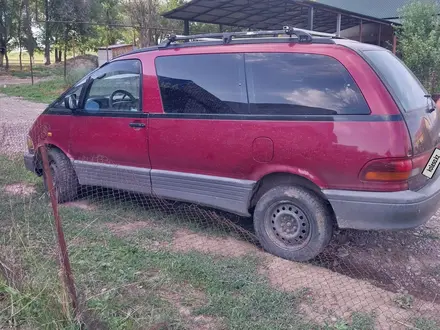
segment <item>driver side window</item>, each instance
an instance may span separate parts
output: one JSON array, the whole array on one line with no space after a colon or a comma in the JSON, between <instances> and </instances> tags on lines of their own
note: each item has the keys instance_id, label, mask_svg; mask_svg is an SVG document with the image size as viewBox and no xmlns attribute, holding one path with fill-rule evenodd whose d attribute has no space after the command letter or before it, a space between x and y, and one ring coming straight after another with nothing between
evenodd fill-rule
<instances>
[{"instance_id":1,"label":"driver side window","mask_svg":"<svg viewBox=\"0 0 440 330\"><path fill-rule=\"evenodd\" d=\"M84 110L89 112L112 111L133 112L141 111L140 97L141 77L141 68L139 60L124 60L110 63L94 73L92 77L93 80L85 98Z\"/></svg>"}]
</instances>

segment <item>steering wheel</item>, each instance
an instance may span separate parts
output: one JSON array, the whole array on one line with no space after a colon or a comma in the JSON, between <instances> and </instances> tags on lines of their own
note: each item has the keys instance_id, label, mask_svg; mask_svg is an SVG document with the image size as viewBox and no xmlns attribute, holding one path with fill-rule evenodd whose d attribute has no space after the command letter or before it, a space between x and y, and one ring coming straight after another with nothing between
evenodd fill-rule
<instances>
[{"instance_id":1,"label":"steering wheel","mask_svg":"<svg viewBox=\"0 0 440 330\"><path fill-rule=\"evenodd\" d=\"M112 109L116 103L126 102L129 100L125 100L125 97L128 97L130 102L133 104L137 101L136 100L134 96L129 92L124 90L117 90L113 92L110 97L110 102ZM123 95L121 99L117 100L114 100L114 98L117 94L121 94Z\"/></svg>"}]
</instances>

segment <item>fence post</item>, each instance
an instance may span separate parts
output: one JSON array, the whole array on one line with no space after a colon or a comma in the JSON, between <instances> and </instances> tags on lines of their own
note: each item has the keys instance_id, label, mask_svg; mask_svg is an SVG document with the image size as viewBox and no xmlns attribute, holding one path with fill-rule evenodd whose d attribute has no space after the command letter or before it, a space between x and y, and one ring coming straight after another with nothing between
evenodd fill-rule
<instances>
[{"instance_id":1,"label":"fence post","mask_svg":"<svg viewBox=\"0 0 440 330\"><path fill-rule=\"evenodd\" d=\"M77 309L78 307L77 296L73 276L68 255L67 246L65 240L61 219L59 215L57 198L53 183L52 172L50 168L49 160L47 150L47 148L44 144L40 149L41 157L42 155L43 167L47 188L50 196L53 212L57 234L61 262L62 272L64 279L64 283L70 296L73 311L75 318L77 315Z\"/></svg>"}]
</instances>

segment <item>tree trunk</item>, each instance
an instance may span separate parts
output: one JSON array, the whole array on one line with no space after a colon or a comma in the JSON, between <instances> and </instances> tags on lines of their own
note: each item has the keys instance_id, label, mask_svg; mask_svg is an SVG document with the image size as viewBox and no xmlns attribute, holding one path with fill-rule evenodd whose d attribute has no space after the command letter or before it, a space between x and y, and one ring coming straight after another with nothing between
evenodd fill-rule
<instances>
[{"instance_id":1,"label":"tree trunk","mask_svg":"<svg viewBox=\"0 0 440 330\"><path fill-rule=\"evenodd\" d=\"M19 51L19 61L20 71L24 70L23 69L22 60L22 30L21 24L22 22L22 11L23 3L21 0L19 11L20 9L20 14L18 22L18 33Z\"/></svg>"},{"instance_id":2,"label":"tree trunk","mask_svg":"<svg viewBox=\"0 0 440 330\"><path fill-rule=\"evenodd\" d=\"M34 84L34 80L33 69L32 56L29 56L30 60L30 65L31 77L31 81L32 85Z\"/></svg>"},{"instance_id":3,"label":"tree trunk","mask_svg":"<svg viewBox=\"0 0 440 330\"><path fill-rule=\"evenodd\" d=\"M65 80L67 76L67 48L68 36L68 32L67 27L66 27L64 35L64 76Z\"/></svg>"},{"instance_id":4,"label":"tree trunk","mask_svg":"<svg viewBox=\"0 0 440 330\"><path fill-rule=\"evenodd\" d=\"M22 60L22 48L21 43L20 41L19 50L19 59L20 71L24 70L23 69Z\"/></svg>"},{"instance_id":5,"label":"tree trunk","mask_svg":"<svg viewBox=\"0 0 440 330\"><path fill-rule=\"evenodd\" d=\"M4 56L5 56L5 70L9 70L9 60L7 52L7 49Z\"/></svg>"},{"instance_id":6,"label":"tree trunk","mask_svg":"<svg viewBox=\"0 0 440 330\"><path fill-rule=\"evenodd\" d=\"M50 40L49 21L49 9L48 0L45 0L45 65L49 65L51 64L50 55Z\"/></svg>"},{"instance_id":7,"label":"tree trunk","mask_svg":"<svg viewBox=\"0 0 440 330\"><path fill-rule=\"evenodd\" d=\"M0 51L0 67L3 67L4 57L4 56Z\"/></svg>"}]
</instances>

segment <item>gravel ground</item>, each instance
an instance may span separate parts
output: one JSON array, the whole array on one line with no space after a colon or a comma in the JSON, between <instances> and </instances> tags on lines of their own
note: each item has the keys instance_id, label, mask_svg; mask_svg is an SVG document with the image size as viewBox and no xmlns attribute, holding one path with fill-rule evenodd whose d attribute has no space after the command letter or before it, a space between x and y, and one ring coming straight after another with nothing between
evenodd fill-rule
<instances>
[{"instance_id":1,"label":"gravel ground","mask_svg":"<svg viewBox=\"0 0 440 330\"><path fill-rule=\"evenodd\" d=\"M12 154L21 152L25 150L25 141L30 127L39 114L45 109L46 105L39 103L31 102L15 97L10 97L0 94L0 153Z\"/></svg>"}]
</instances>

